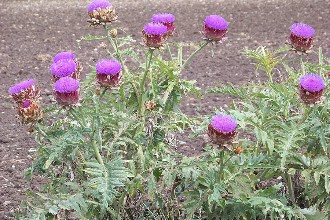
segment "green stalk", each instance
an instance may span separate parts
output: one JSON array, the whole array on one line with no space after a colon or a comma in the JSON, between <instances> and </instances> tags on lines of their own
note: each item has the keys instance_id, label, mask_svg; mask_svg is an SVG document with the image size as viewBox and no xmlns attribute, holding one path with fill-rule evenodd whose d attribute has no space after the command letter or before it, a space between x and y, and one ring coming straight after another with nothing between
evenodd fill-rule
<instances>
[{"instance_id":1,"label":"green stalk","mask_svg":"<svg viewBox=\"0 0 330 220\"><path fill-rule=\"evenodd\" d=\"M220 153L220 161L221 159L220 164L220 169L219 174L220 182L221 182L223 175L223 171L225 166L232 157L232 155L225 161L223 161L225 153L226 152L222 151Z\"/></svg>"},{"instance_id":2,"label":"green stalk","mask_svg":"<svg viewBox=\"0 0 330 220\"><path fill-rule=\"evenodd\" d=\"M99 163L100 164L104 166L104 162L103 162L101 154L100 154L98 145L96 144L95 135L99 135L100 133L100 123L99 112L99 108L101 101L102 98L105 94L106 90L107 89L103 90L99 98L97 99L94 98L95 108L95 115L93 116L92 125L93 130L91 136L90 134L90 138L93 150L96 158ZM98 143L101 147L102 145L101 140L101 136L96 139L100 142ZM98 134L95 133L98 132Z\"/></svg>"},{"instance_id":3,"label":"green stalk","mask_svg":"<svg viewBox=\"0 0 330 220\"><path fill-rule=\"evenodd\" d=\"M112 46L114 49L115 47L114 43L112 39L109 35L109 31L106 23L105 22L104 26L103 26L106 33L106 35L107 39Z\"/></svg>"},{"instance_id":4,"label":"green stalk","mask_svg":"<svg viewBox=\"0 0 330 220\"><path fill-rule=\"evenodd\" d=\"M146 79L149 72L152 59L154 50L150 48L148 51L149 55L149 60L146 56L146 69L143 76L142 80L140 84L140 89L139 108L140 114L142 114L143 110L143 98L145 86Z\"/></svg>"},{"instance_id":5,"label":"green stalk","mask_svg":"<svg viewBox=\"0 0 330 220\"><path fill-rule=\"evenodd\" d=\"M297 207L296 200L295 202L295 197L293 185L291 175L287 173L284 173L285 177L288 187L288 191L290 199L294 206Z\"/></svg>"},{"instance_id":6,"label":"green stalk","mask_svg":"<svg viewBox=\"0 0 330 220\"><path fill-rule=\"evenodd\" d=\"M115 51L115 58L118 59L121 64L123 68L124 74L127 74L128 72L128 71L125 65L121 55L119 52L119 49L117 39L115 38L113 39L110 35L109 37L109 32L107 24L104 24L104 28L106 33L106 36L109 42L112 46Z\"/></svg>"},{"instance_id":7,"label":"green stalk","mask_svg":"<svg viewBox=\"0 0 330 220\"><path fill-rule=\"evenodd\" d=\"M167 45L167 50L168 50L171 61L173 60L173 58L169 44L167 42L166 47Z\"/></svg>"},{"instance_id":8,"label":"green stalk","mask_svg":"<svg viewBox=\"0 0 330 220\"><path fill-rule=\"evenodd\" d=\"M206 46L208 45L209 41L205 41L201 46L200 44L200 47L192 53L184 63L181 68L181 70L183 70L191 59L201 50Z\"/></svg>"},{"instance_id":9,"label":"green stalk","mask_svg":"<svg viewBox=\"0 0 330 220\"><path fill-rule=\"evenodd\" d=\"M97 160L100 164L104 166L104 164L101 156L97 145L96 144L94 138L91 143L92 143L93 150L95 154Z\"/></svg>"}]
</instances>

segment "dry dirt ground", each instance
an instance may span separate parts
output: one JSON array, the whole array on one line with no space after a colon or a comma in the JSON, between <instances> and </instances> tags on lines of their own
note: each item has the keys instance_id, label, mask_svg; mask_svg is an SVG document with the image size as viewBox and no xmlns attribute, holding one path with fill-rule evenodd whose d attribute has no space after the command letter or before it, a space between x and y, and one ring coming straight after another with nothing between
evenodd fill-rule
<instances>
[{"instance_id":1,"label":"dry dirt ground","mask_svg":"<svg viewBox=\"0 0 330 220\"><path fill-rule=\"evenodd\" d=\"M73 51L84 66L85 73L89 73L89 66L106 55L97 42L82 41L78 44L77 39L88 34L99 35L104 34L102 28L90 28L86 21L88 17L85 10L90 1L80 0L47 0L0 0L0 137L0 219L10 219L20 203L24 198L24 190L30 187L28 181L23 178L22 171L31 164L36 150L33 136L27 133L25 126L20 125L15 116L14 104L8 94L8 88L18 82L34 77L42 91L44 105L49 104L52 87L52 83L49 68L53 56L60 51ZM192 0L188 1L180 0L114 0L113 2L119 13L119 25L138 42L142 42L141 31L145 23L149 22L152 14L162 12L173 13L176 17L177 35L171 40L188 42L201 40L200 30L206 15L213 14L219 14L229 21L228 39L222 44L213 47L214 53L213 58L209 47L202 52L191 63L184 73L185 78L198 80L198 85L203 88L225 82L242 83L255 79L254 66L239 53L243 47L255 48L261 44L273 48L282 46L290 33L289 28L292 23L299 22L307 23L314 27L316 31L315 45L323 47L326 55L330 57L330 22L329 18L330 10L330 0ZM201 100L188 99L182 106L188 114L205 113L210 113L213 107L222 107L229 101L229 97L219 96L209 96ZM194 146L181 151L194 151L199 150L201 146Z\"/></svg>"}]
</instances>

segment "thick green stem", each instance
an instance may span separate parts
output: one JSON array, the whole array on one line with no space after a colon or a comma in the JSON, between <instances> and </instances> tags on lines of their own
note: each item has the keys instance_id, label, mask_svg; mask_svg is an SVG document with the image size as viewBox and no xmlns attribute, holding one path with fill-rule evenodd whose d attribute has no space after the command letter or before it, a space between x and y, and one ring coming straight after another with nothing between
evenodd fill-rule
<instances>
[{"instance_id":1,"label":"thick green stem","mask_svg":"<svg viewBox=\"0 0 330 220\"><path fill-rule=\"evenodd\" d=\"M228 162L232 158L232 154L225 162L224 159L225 153L226 152L222 151L220 153L220 164L219 177L219 181L221 182L223 178L224 172L223 173L224 168Z\"/></svg>"},{"instance_id":2,"label":"thick green stem","mask_svg":"<svg viewBox=\"0 0 330 220\"><path fill-rule=\"evenodd\" d=\"M150 67L153 55L154 49L149 49L148 53L149 55L149 57L146 57L146 67L142 80L140 84L140 89L139 94L140 92L139 105L139 109L141 115L143 111L143 105L144 105L143 101L143 97L145 89L145 85L147 76L150 70Z\"/></svg>"},{"instance_id":3,"label":"thick green stem","mask_svg":"<svg viewBox=\"0 0 330 220\"><path fill-rule=\"evenodd\" d=\"M192 53L184 63L181 68L181 70L183 70L192 58L200 51L206 46L208 45L209 41L205 41L201 46L200 44L200 47Z\"/></svg>"},{"instance_id":4,"label":"thick green stem","mask_svg":"<svg viewBox=\"0 0 330 220\"><path fill-rule=\"evenodd\" d=\"M104 166L104 164L100 153L97 145L95 142L94 138L91 143L92 143L93 150L95 154L97 160L100 164Z\"/></svg>"},{"instance_id":5,"label":"thick green stem","mask_svg":"<svg viewBox=\"0 0 330 220\"><path fill-rule=\"evenodd\" d=\"M104 166L104 163L101 155L99 149L98 144L102 149L102 139L100 135L100 121L99 110L102 97L105 95L106 91L106 89L102 91L102 92L98 98L95 97L94 99L95 109L94 107L95 112L92 122L92 132L90 135L90 139L95 156L97 160L100 164ZM98 141L98 143L95 142Z\"/></svg>"},{"instance_id":6,"label":"thick green stem","mask_svg":"<svg viewBox=\"0 0 330 220\"><path fill-rule=\"evenodd\" d=\"M300 124L304 123L308 118L309 115L312 109L313 108L311 108L308 106L304 105L303 108L303 115L302 120L298 123Z\"/></svg>"},{"instance_id":7,"label":"thick green stem","mask_svg":"<svg viewBox=\"0 0 330 220\"><path fill-rule=\"evenodd\" d=\"M292 203L296 208L297 205L295 199L294 189L293 187L292 178L290 174L286 173L285 174L284 173L285 177L287 183L289 196Z\"/></svg>"}]
</instances>

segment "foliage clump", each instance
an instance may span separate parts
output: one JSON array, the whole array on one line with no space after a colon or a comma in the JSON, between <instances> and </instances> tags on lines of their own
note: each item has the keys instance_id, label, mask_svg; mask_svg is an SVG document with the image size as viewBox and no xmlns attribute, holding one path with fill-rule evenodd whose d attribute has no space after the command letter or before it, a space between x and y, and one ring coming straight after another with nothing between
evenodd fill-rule
<instances>
[{"instance_id":1,"label":"foliage clump","mask_svg":"<svg viewBox=\"0 0 330 220\"><path fill-rule=\"evenodd\" d=\"M330 70L329 61L319 49L319 63L309 63L303 55L311 48L312 36L308 36L307 43L300 40L306 36L297 34L296 26L291 31L291 45L295 51L300 50L300 69L290 67L295 60L283 59L292 52L286 46L274 51L261 47L254 50L245 49L243 53L254 61L258 71L264 71L268 77L265 82L240 86L229 84L208 89L207 93L231 95L238 98L225 110L215 110L216 115L189 117L180 110L181 100L188 95L204 96L194 82L181 79L181 73L191 59L202 49L211 43L220 43L227 32L228 24L220 15L211 15L206 18L203 33L205 39L191 55L184 59L182 43L169 43L175 31L173 14L157 14L153 17L154 23L148 24L143 32L146 49L145 53L137 53L136 46L131 36L123 37L112 26L118 17L113 5L105 0L95 0L88 9L91 25L104 27L105 37L88 36L81 39L90 40L106 39L109 43L108 59L101 60L84 81L78 82L82 69L74 54L65 51L55 56L51 69L55 80L54 95L58 105L42 110L39 101L39 90L35 89L34 80L26 81L10 88L10 92L17 103L19 115L24 123L29 124L35 133L38 146L37 158L26 173L29 178L37 173L49 179L39 192L27 191L28 200L23 203L18 219L60 219L65 218L94 219L329 219L330 204L329 199L330 190L329 149L330 131L329 100L326 86L328 82L326 72ZM200 156L190 157L177 153L174 149L179 146L173 135L187 130L196 136L208 133L210 139ZM283 70L281 82L276 81L274 72L281 65ZM126 66L126 60L133 60L136 66Z\"/></svg>"}]
</instances>

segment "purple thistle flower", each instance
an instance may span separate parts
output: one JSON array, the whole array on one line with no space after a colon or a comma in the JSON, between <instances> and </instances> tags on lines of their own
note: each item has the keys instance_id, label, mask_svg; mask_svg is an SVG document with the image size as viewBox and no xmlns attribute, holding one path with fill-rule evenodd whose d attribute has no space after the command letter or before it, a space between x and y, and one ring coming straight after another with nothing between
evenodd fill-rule
<instances>
[{"instance_id":1,"label":"purple thistle flower","mask_svg":"<svg viewBox=\"0 0 330 220\"><path fill-rule=\"evenodd\" d=\"M228 22L225 19L218 15L210 15L206 17L205 21L205 25L211 28L213 28L217 30L226 30L228 26Z\"/></svg>"},{"instance_id":2,"label":"purple thistle flower","mask_svg":"<svg viewBox=\"0 0 330 220\"><path fill-rule=\"evenodd\" d=\"M21 107L24 108L28 108L32 103L30 100L26 100L22 102Z\"/></svg>"},{"instance_id":3,"label":"purple thistle flower","mask_svg":"<svg viewBox=\"0 0 330 220\"><path fill-rule=\"evenodd\" d=\"M319 92L319 91L324 89L325 87L325 83L322 77L316 74L309 73L311 74L306 74L301 77L300 80L300 84L302 88L310 92Z\"/></svg>"},{"instance_id":4,"label":"purple thistle flower","mask_svg":"<svg viewBox=\"0 0 330 220\"><path fill-rule=\"evenodd\" d=\"M206 40L211 41L220 42L225 36L227 32L228 23L225 19L218 15L210 15L208 16L207 16L204 22L204 28L203 32L202 32L206 39Z\"/></svg>"},{"instance_id":5,"label":"purple thistle flower","mask_svg":"<svg viewBox=\"0 0 330 220\"><path fill-rule=\"evenodd\" d=\"M308 38L310 38L314 36L315 30L310 26L306 24L302 23L294 23L290 28L291 32L295 35L299 37Z\"/></svg>"},{"instance_id":6,"label":"purple thistle flower","mask_svg":"<svg viewBox=\"0 0 330 220\"><path fill-rule=\"evenodd\" d=\"M228 115L224 114L218 114L213 117L211 123L214 129L215 129L218 131L225 133L227 133L231 132L235 130L237 126L237 124L236 120L232 117Z\"/></svg>"},{"instance_id":7,"label":"purple thistle flower","mask_svg":"<svg viewBox=\"0 0 330 220\"><path fill-rule=\"evenodd\" d=\"M173 14L165 13L160 13L158 14L154 14L152 17L152 21L156 23L161 23L165 22L168 23L172 22L171 23L175 21L175 16Z\"/></svg>"},{"instance_id":8,"label":"purple thistle flower","mask_svg":"<svg viewBox=\"0 0 330 220\"><path fill-rule=\"evenodd\" d=\"M175 19L175 16L172 14L167 14L163 13L165 14L154 14L152 17L152 21L156 23L161 23L166 26L167 30L167 34L170 36L173 36L175 29L174 23Z\"/></svg>"},{"instance_id":9,"label":"purple thistle flower","mask_svg":"<svg viewBox=\"0 0 330 220\"><path fill-rule=\"evenodd\" d=\"M309 73L304 75L300 78L300 89L299 94L302 101L306 104L313 104L321 98L323 91L325 87L325 83L322 77L316 74Z\"/></svg>"},{"instance_id":10,"label":"purple thistle flower","mask_svg":"<svg viewBox=\"0 0 330 220\"><path fill-rule=\"evenodd\" d=\"M96 64L96 69L97 73L101 74L112 75L117 75L120 71L122 67L120 63L116 60L108 59L104 59L100 61Z\"/></svg>"},{"instance_id":11,"label":"purple thistle flower","mask_svg":"<svg viewBox=\"0 0 330 220\"><path fill-rule=\"evenodd\" d=\"M146 34L153 35L163 35L167 33L167 27L164 25L160 23L151 23L153 22L146 24L144 28L144 32L145 30Z\"/></svg>"},{"instance_id":12,"label":"purple thistle flower","mask_svg":"<svg viewBox=\"0 0 330 220\"><path fill-rule=\"evenodd\" d=\"M104 88L109 89L118 84L120 77L121 64L116 60L108 59L103 59L96 64L96 69L97 73L95 78L97 82L100 86Z\"/></svg>"},{"instance_id":13,"label":"purple thistle flower","mask_svg":"<svg viewBox=\"0 0 330 220\"><path fill-rule=\"evenodd\" d=\"M160 23L151 23L153 22L146 24L143 31L142 32L144 36L144 41L147 46L151 48L158 48L164 46L167 40L167 33L168 29L164 24Z\"/></svg>"},{"instance_id":14,"label":"purple thistle flower","mask_svg":"<svg viewBox=\"0 0 330 220\"><path fill-rule=\"evenodd\" d=\"M106 0L94 0L88 7L88 9L87 7L88 12L93 12L93 10L102 9L104 9L112 5L111 3Z\"/></svg>"},{"instance_id":15,"label":"purple thistle flower","mask_svg":"<svg viewBox=\"0 0 330 220\"><path fill-rule=\"evenodd\" d=\"M53 75L57 77L65 77L70 75L74 73L76 69L76 63L71 59L61 59L63 60L59 60L51 65L50 69Z\"/></svg>"},{"instance_id":16,"label":"purple thistle flower","mask_svg":"<svg viewBox=\"0 0 330 220\"><path fill-rule=\"evenodd\" d=\"M307 53L310 48L312 48L313 40L313 36L315 32L315 30L313 28L306 24L300 23L295 23L290 27L291 33L289 37L290 44L294 51L295 50L297 52Z\"/></svg>"},{"instance_id":17,"label":"purple thistle flower","mask_svg":"<svg viewBox=\"0 0 330 220\"><path fill-rule=\"evenodd\" d=\"M12 87L9 88L9 93L12 95L20 93L21 91L27 89L32 86L34 85L35 81L33 79L29 79L29 80L24 81L17 84Z\"/></svg>"},{"instance_id":18,"label":"purple thistle flower","mask_svg":"<svg viewBox=\"0 0 330 220\"><path fill-rule=\"evenodd\" d=\"M79 81L76 80L70 77L63 77L56 81L56 82L54 86L55 91L61 93L69 93L77 90L78 89L80 84Z\"/></svg>"},{"instance_id":19,"label":"purple thistle flower","mask_svg":"<svg viewBox=\"0 0 330 220\"><path fill-rule=\"evenodd\" d=\"M54 94L55 98L58 103L59 104L63 106L71 106L77 104L79 101L79 88L80 82L70 77L63 77L56 81L56 82L54 86Z\"/></svg>"},{"instance_id":20,"label":"purple thistle flower","mask_svg":"<svg viewBox=\"0 0 330 220\"><path fill-rule=\"evenodd\" d=\"M208 134L212 141L220 146L221 146L226 143L231 141L236 135L237 133L236 131L237 123L235 119L232 116L224 114L220 114L213 116L211 122L208 126Z\"/></svg>"},{"instance_id":21,"label":"purple thistle flower","mask_svg":"<svg viewBox=\"0 0 330 220\"><path fill-rule=\"evenodd\" d=\"M55 63L60 60L65 59L70 59L74 60L76 57L74 53L70 52L62 52L58 53L58 54L54 56L53 61Z\"/></svg>"}]
</instances>

